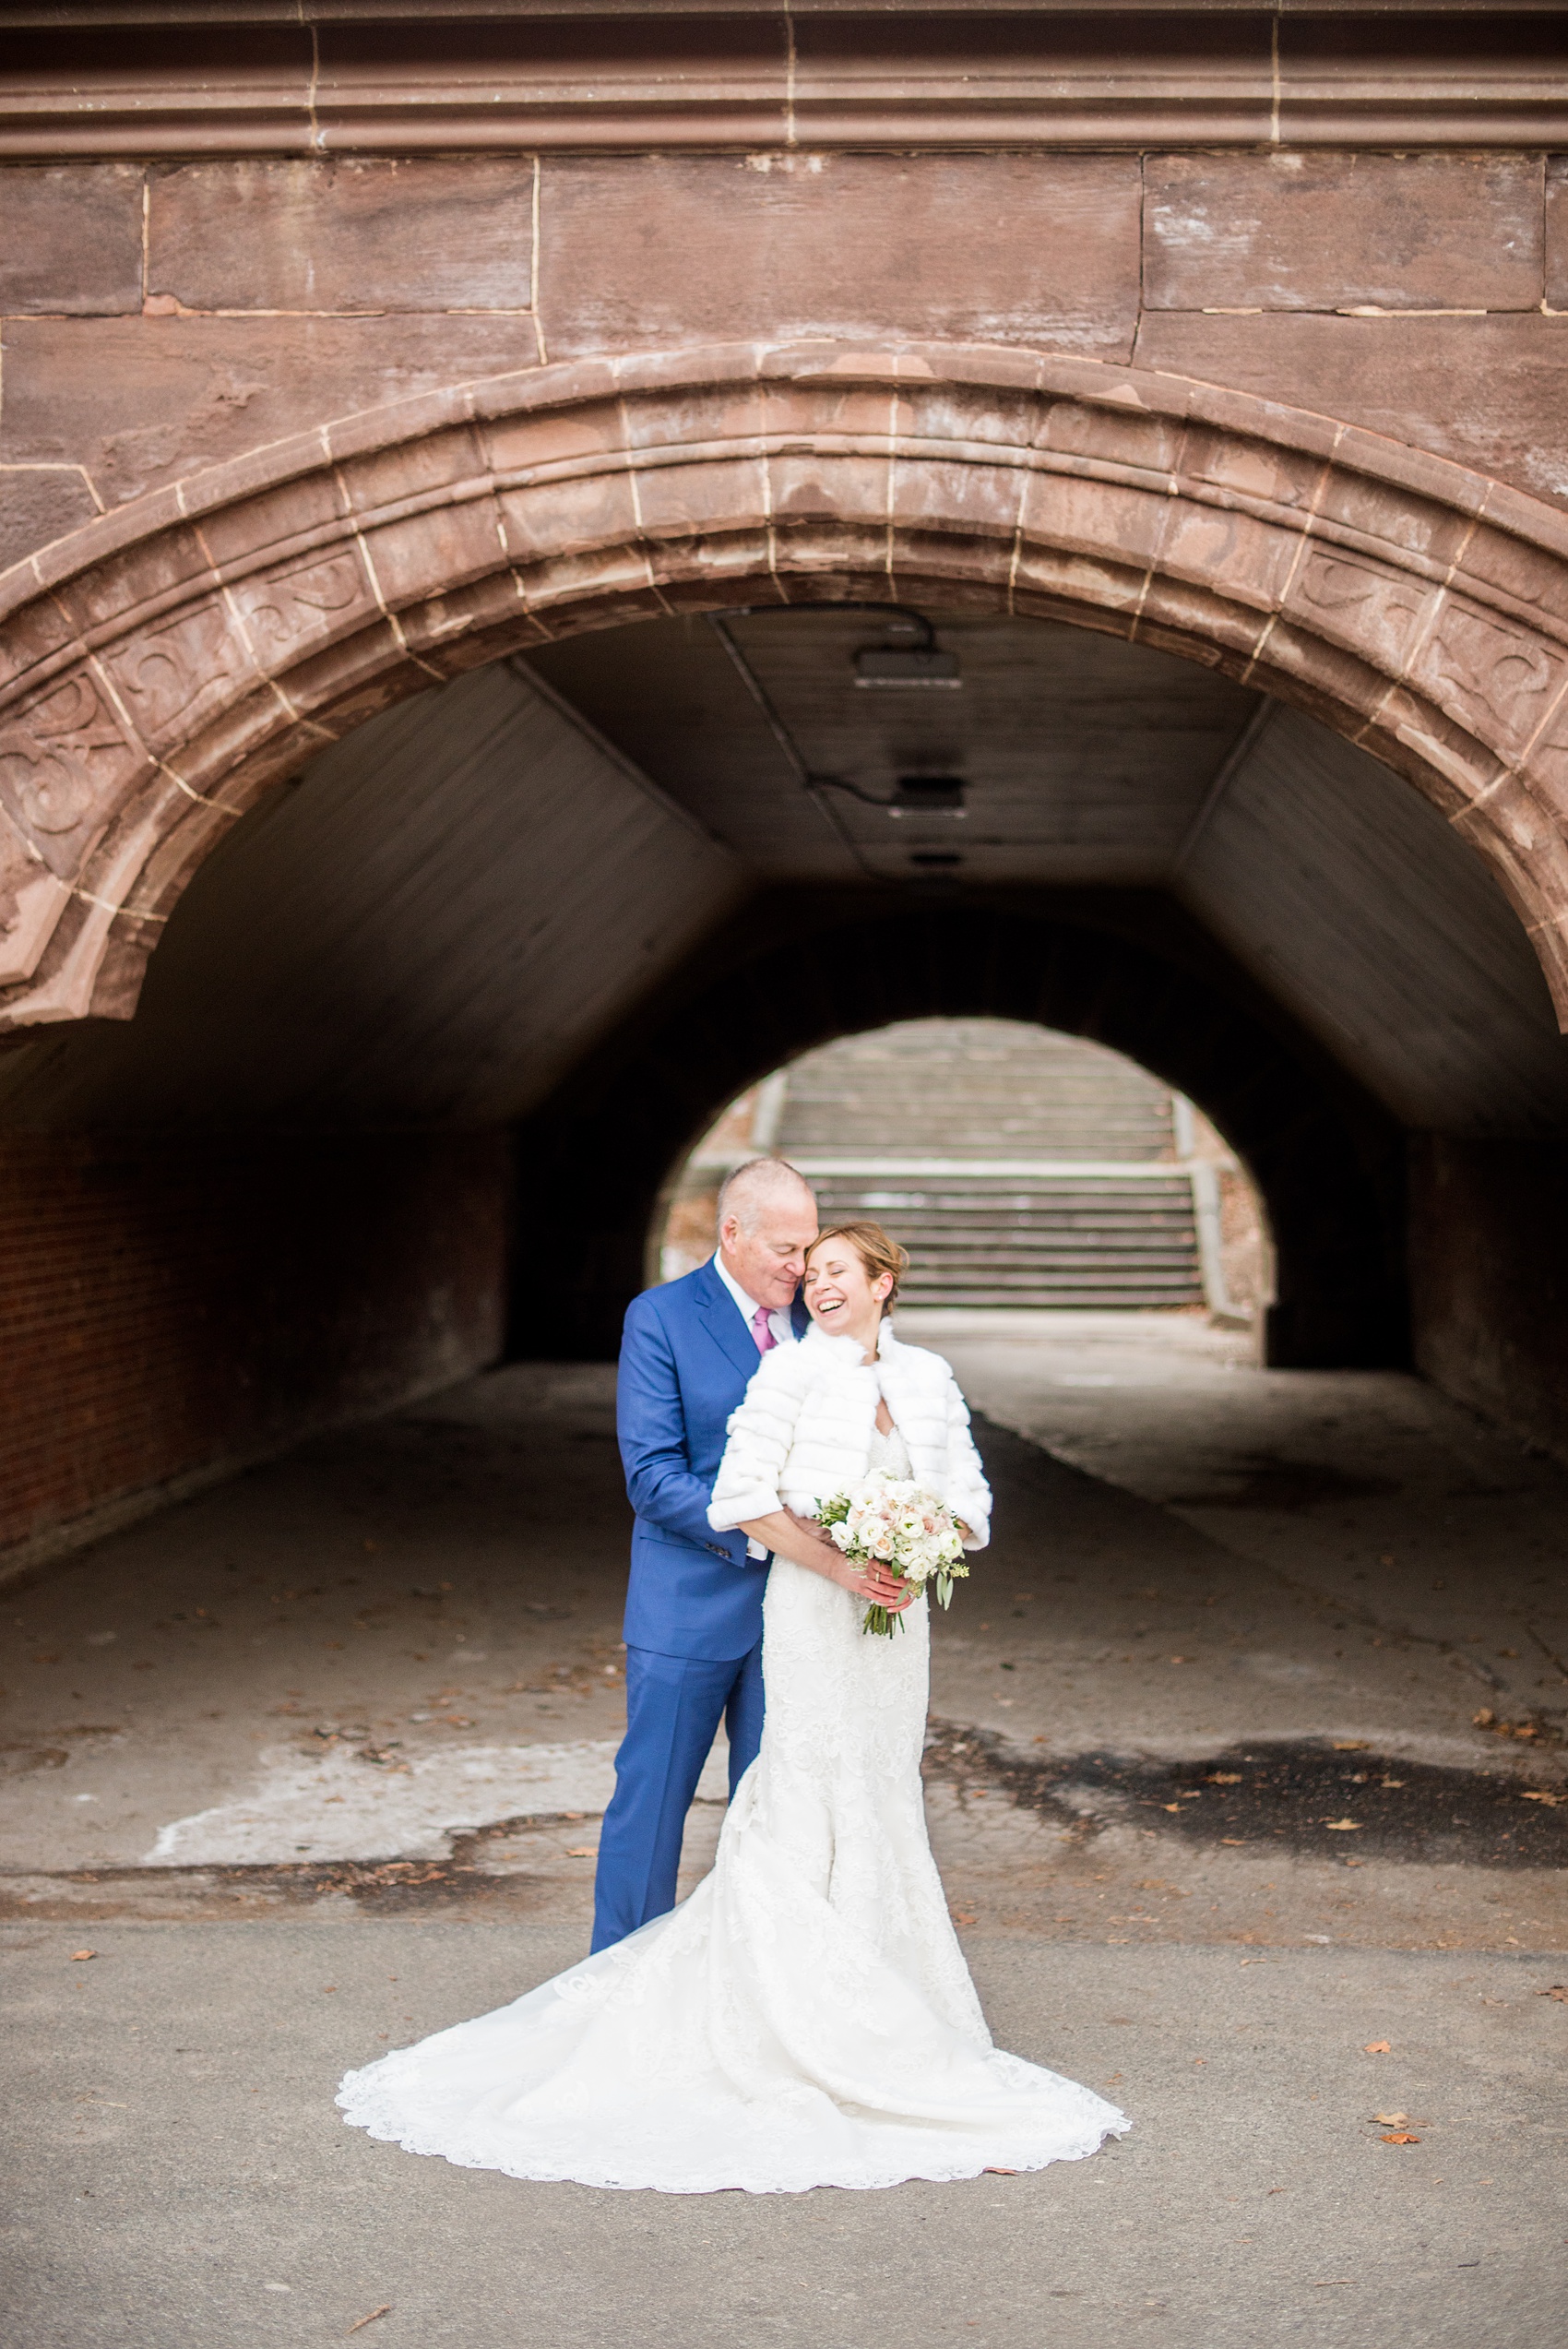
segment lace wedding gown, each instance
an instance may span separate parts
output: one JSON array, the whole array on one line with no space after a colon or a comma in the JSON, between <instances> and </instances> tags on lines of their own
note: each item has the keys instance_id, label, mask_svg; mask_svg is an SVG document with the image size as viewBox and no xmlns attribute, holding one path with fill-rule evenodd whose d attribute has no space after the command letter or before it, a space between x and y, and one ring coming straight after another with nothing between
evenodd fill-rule
<instances>
[{"instance_id":1,"label":"lace wedding gown","mask_svg":"<svg viewBox=\"0 0 1568 2349\"><path fill-rule=\"evenodd\" d=\"M713 1870L676 1909L508 2005L348 2074L337 2098L349 2122L410 2150L524 2178L686 2192L884 2187L912 2178L947 2180L1084 2157L1128 2122L1094 2092L992 2046L945 1904L926 1834L920 1769L927 1710L930 1620L921 1596L891 1640L862 1635L863 1604L823 1578L778 1558L770 1570L763 1616L766 1712L762 1748L730 1805ZM897 1433L875 1442L871 1466L908 1476L909 1458Z\"/></svg>"}]
</instances>

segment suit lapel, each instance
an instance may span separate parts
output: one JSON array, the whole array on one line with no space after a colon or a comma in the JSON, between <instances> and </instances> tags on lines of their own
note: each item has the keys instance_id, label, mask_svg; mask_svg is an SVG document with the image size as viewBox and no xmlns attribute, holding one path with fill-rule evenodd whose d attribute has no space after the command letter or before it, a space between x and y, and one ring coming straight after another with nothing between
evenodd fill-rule
<instances>
[{"instance_id":1,"label":"suit lapel","mask_svg":"<svg viewBox=\"0 0 1568 2349\"><path fill-rule=\"evenodd\" d=\"M709 1263L699 1273L695 1298L712 1339L748 1384L761 1358L754 1339L742 1320L733 1302Z\"/></svg>"}]
</instances>

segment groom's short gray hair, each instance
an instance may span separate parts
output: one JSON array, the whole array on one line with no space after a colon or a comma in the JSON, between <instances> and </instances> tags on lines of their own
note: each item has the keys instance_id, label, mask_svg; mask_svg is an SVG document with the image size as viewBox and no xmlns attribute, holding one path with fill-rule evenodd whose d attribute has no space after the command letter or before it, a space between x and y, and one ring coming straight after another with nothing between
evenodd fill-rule
<instances>
[{"instance_id":1,"label":"groom's short gray hair","mask_svg":"<svg viewBox=\"0 0 1568 2349\"><path fill-rule=\"evenodd\" d=\"M717 1220L720 1232L727 1218L732 1214L745 1232L754 1229L756 1212L766 1198L790 1187L804 1192L815 1205L815 1196L806 1180L786 1159L760 1155L733 1169L725 1179L719 1191Z\"/></svg>"}]
</instances>

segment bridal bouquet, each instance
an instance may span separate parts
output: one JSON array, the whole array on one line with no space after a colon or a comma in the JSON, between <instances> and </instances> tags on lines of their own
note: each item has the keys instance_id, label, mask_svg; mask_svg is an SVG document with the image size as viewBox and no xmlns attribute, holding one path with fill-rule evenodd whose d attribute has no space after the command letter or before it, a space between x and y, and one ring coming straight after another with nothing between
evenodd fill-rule
<instances>
[{"instance_id":1,"label":"bridal bouquet","mask_svg":"<svg viewBox=\"0 0 1568 2349\"><path fill-rule=\"evenodd\" d=\"M961 1536L953 1513L939 1497L919 1483L875 1473L820 1505L814 1514L842 1554L854 1564L877 1563L894 1576L919 1588L934 1580L940 1605L949 1606L953 1580L968 1577ZM874 1604L868 1607L862 1622L863 1632L885 1637L902 1627L901 1614Z\"/></svg>"}]
</instances>

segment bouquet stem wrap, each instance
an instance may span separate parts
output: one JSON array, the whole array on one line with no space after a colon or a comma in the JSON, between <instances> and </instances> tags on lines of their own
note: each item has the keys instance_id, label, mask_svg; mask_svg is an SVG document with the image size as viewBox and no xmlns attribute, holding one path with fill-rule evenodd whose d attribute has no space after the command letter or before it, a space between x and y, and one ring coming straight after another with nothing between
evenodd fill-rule
<instances>
[{"instance_id":1,"label":"bouquet stem wrap","mask_svg":"<svg viewBox=\"0 0 1568 2349\"><path fill-rule=\"evenodd\" d=\"M933 1581L940 1605L949 1606L953 1581L969 1574L958 1523L942 1498L920 1483L876 1473L820 1504L814 1515L837 1547L853 1564L880 1566L887 1574L920 1590ZM901 1613L873 1603L862 1619L862 1632L885 1638L903 1628Z\"/></svg>"}]
</instances>

